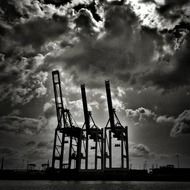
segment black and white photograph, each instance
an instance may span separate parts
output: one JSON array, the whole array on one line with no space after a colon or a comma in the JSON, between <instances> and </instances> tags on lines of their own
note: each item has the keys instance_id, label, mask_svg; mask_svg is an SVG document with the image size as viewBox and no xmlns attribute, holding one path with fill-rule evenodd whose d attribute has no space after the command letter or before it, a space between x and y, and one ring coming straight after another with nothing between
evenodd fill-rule
<instances>
[{"instance_id":1,"label":"black and white photograph","mask_svg":"<svg viewBox=\"0 0 190 190\"><path fill-rule=\"evenodd\" d=\"M153 190L190 190L190 0L0 0L0 190Z\"/></svg>"}]
</instances>

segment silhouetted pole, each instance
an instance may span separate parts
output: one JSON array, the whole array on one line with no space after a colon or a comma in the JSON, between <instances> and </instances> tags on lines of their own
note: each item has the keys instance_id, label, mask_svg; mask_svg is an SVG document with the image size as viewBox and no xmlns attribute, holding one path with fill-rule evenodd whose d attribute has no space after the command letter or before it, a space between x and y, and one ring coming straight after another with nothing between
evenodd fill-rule
<instances>
[{"instance_id":1,"label":"silhouetted pole","mask_svg":"<svg viewBox=\"0 0 190 190\"><path fill-rule=\"evenodd\" d=\"M72 137L71 135L70 140L69 153L69 169L71 169L71 164L72 160L71 156L72 158L72 145L71 147L72 143Z\"/></svg>"},{"instance_id":2,"label":"silhouetted pole","mask_svg":"<svg viewBox=\"0 0 190 190\"><path fill-rule=\"evenodd\" d=\"M109 115L109 117L111 129L114 129L114 122L115 124L114 119L114 112L112 104L111 96L110 85L109 81L105 81L106 92L107 96L107 100Z\"/></svg>"},{"instance_id":3,"label":"silhouetted pole","mask_svg":"<svg viewBox=\"0 0 190 190\"><path fill-rule=\"evenodd\" d=\"M84 115L86 128L88 131L90 127L89 110L88 112L87 100L86 96L85 85L83 84L82 83L81 88L82 99L83 105Z\"/></svg>"},{"instance_id":4,"label":"silhouetted pole","mask_svg":"<svg viewBox=\"0 0 190 190\"><path fill-rule=\"evenodd\" d=\"M177 167L179 168L180 167L179 158L179 154L176 154L177 162Z\"/></svg>"},{"instance_id":5,"label":"silhouetted pole","mask_svg":"<svg viewBox=\"0 0 190 190\"><path fill-rule=\"evenodd\" d=\"M96 140L95 143L95 170L97 170L97 151L98 145L98 141ZM96 138L97 139L98 136L96 132Z\"/></svg>"},{"instance_id":6,"label":"silhouetted pole","mask_svg":"<svg viewBox=\"0 0 190 190\"><path fill-rule=\"evenodd\" d=\"M4 157L2 157L1 166L1 170L5 169L4 168Z\"/></svg>"},{"instance_id":7,"label":"silhouetted pole","mask_svg":"<svg viewBox=\"0 0 190 190\"><path fill-rule=\"evenodd\" d=\"M124 139L122 138L124 138L122 133L121 140L121 167L123 170L124 166L124 145L123 147L124 143Z\"/></svg>"},{"instance_id":8,"label":"silhouetted pole","mask_svg":"<svg viewBox=\"0 0 190 190\"><path fill-rule=\"evenodd\" d=\"M128 136L128 127L126 127L126 166L129 171L129 149Z\"/></svg>"},{"instance_id":9,"label":"silhouetted pole","mask_svg":"<svg viewBox=\"0 0 190 190\"><path fill-rule=\"evenodd\" d=\"M82 131L80 131L79 137L77 141L78 141L77 144L77 150L76 165L76 170L79 171L81 167L81 143L82 135Z\"/></svg>"},{"instance_id":10,"label":"silhouetted pole","mask_svg":"<svg viewBox=\"0 0 190 190\"><path fill-rule=\"evenodd\" d=\"M86 155L85 160L85 169L88 169L88 149L89 151L88 144L88 132L90 128L90 124L89 113L87 103L86 93L85 89L85 85L83 85L85 84L81 85L81 90L82 98L83 106L84 116L86 128L86 146L85 157Z\"/></svg>"},{"instance_id":11,"label":"silhouetted pole","mask_svg":"<svg viewBox=\"0 0 190 190\"><path fill-rule=\"evenodd\" d=\"M107 166L107 155L108 157L106 150L107 137L106 128L103 129L104 136L103 134L104 137L102 145L103 143L103 150L102 148L103 154L103 168L104 170Z\"/></svg>"},{"instance_id":12,"label":"silhouetted pole","mask_svg":"<svg viewBox=\"0 0 190 190\"><path fill-rule=\"evenodd\" d=\"M112 134L110 129L109 132L109 168L112 168Z\"/></svg>"},{"instance_id":13,"label":"silhouetted pole","mask_svg":"<svg viewBox=\"0 0 190 190\"><path fill-rule=\"evenodd\" d=\"M104 149L104 143L105 145L104 138L104 131L102 127L101 132L101 167L102 171L104 168L105 160L104 156L105 158Z\"/></svg>"},{"instance_id":14,"label":"silhouetted pole","mask_svg":"<svg viewBox=\"0 0 190 190\"><path fill-rule=\"evenodd\" d=\"M105 86L106 90L107 100L108 107L109 117L110 125L111 129L109 132L109 143L108 145L109 153L108 157L109 155L109 168L112 168L112 136L111 131L112 129L113 131L115 126L114 117L114 111L113 109L111 96L110 85L109 81L105 81Z\"/></svg>"}]
</instances>

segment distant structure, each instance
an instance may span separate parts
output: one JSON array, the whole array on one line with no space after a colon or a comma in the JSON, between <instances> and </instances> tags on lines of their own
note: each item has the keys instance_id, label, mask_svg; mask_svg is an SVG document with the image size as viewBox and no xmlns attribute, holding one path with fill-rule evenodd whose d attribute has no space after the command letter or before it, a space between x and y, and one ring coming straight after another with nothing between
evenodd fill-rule
<instances>
[{"instance_id":1,"label":"distant structure","mask_svg":"<svg viewBox=\"0 0 190 190\"><path fill-rule=\"evenodd\" d=\"M47 163L45 163L41 164L42 171L43 169L44 171L48 169L49 169L49 159Z\"/></svg>"},{"instance_id":2,"label":"distant structure","mask_svg":"<svg viewBox=\"0 0 190 190\"><path fill-rule=\"evenodd\" d=\"M35 170L36 166L36 164L32 163L27 163L27 171L31 171Z\"/></svg>"},{"instance_id":3,"label":"distant structure","mask_svg":"<svg viewBox=\"0 0 190 190\"><path fill-rule=\"evenodd\" d=\"M52 72L53 85L54 91L55 101L57 116L57 126L55 130L54 143L53 149L52 164L52 169L61 170L77 170L75 171L85 170L86 171L90 169L99 170L114 169L112 162L113 158L112 152L114 148L120 149L120 165L119 169L125 169L129 170L128 140L128 128L123 126L119 120L115 110L112 106L112 101L111 94L110 85L109 81L105 81L105 83L107 98L109 117L106 127L99 128L96 124L93 118L91 113L88 109L88 107L85 86L83 83L81 86L81 91L83 107L84 117L84 124L82 128L78 127L74 121L72 116L69 110L64 107L59 70L58 72L57 70ZM94 158L93 168L89 168L89 151ZM113 141L114 137L117 143L113 147ZM84 159L84 169L81 163ZM90 161L92 162L92 158Z\"/></svg>"},{"instance_id":4,"label":"distant structure","mask_svg":"<svg viewBox=\"0 0 190 190\"><path fill-rule=\"evenodd\" d=\"M177 162L177 168L180 168L180 161L179 154L176 154Z\"/></svg>"}]
</instances>

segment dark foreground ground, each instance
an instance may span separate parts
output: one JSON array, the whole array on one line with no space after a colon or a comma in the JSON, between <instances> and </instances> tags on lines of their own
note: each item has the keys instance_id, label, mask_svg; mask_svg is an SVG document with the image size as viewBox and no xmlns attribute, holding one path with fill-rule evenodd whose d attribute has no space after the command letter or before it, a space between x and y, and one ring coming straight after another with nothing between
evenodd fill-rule
<instances>
[{"instance_id":1,"label":"dark foreground ground","mask_svg":"<svg viewBox=\"0 0 190 190\"><path fill-rule=\"evenodd\" d=\"M146 181L69 181L43 180L1 180L0 183L0 189L3 190L189 190L190 188L190 182L178 182Z\"/></svg>"},{"instance_id":2,"label":"dark foreground ground","mask_svg":"<svg viewBox=\"0 0 190 190\"><path fill-rule=\"evenodd\" d=\"M79 171L73 170L61 170L63 171L49 169L44 171L36 170L27 171L25 170L0 170L0 178L1 180L5 179L12 180L67 180L90 181L88 180L95 181L99 180L106 181L108 180L113 181L189 181L190 183L190 169L184 168L161 168L157 169L153 169L153 170L149 172L146 170L129 170L111 169L113 170L108 169L103 171L101 170L83 170Z\"/></svg>"}]
</instances>

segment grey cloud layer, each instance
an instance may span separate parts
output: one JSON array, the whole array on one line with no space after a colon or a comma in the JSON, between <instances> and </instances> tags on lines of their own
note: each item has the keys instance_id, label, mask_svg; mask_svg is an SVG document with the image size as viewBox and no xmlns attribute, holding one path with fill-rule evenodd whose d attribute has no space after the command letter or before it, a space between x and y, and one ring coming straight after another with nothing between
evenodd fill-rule
<instances>
[{"instance_id":1,"label":"grey cloud layer","mask_svg":"<svg viewBox=\"0 0 190 190\"><path fill-rule=\"evenodd\" d=\"M60 35L66 33L68 29L68 20L64 14L64 10L62 15L58 14L59 10L55 9L52 5L45 5L38 1L20 1L10 0L5 2L1 2L1 17L0 26L1 30L0 35L0 53L1 57L0 64L1 71L0 76L1 82L0 87L1 95L0 101L5 101L5 99L12 103L13 105L20 104L26 104L35 98L38 98L45 95L47 91L45 82L46 83L48 75L47 69L43 69L43 64L44 54L50 50L45 50L42 46L51 41L58 39Z\"/></svg>"},{"instance_id":2,"label":"grey cloud layer","mask_svg":"<svg viewBox=\"0 0 190 190\"><path fill-rule=\"evenodd\" d=\"M179 115L176 119L174 127L172 129L170 135L171 133L171 136L175 137L180 135L189 134L190 134L190 110L185 110L184 112Z\"/></svg>"},{"instance_id":3,"label":"grey cloud layer","mask_svg":"<svg viewBox=\"0 0 190 190\"><path fill-rule=\"evenodd\" d=\"M150 157L152 153L150 151L148 147L142 144L136 144L132 143L131 145L130 143L129 149L130 155L133 157L141 157L146 158Z\"/></svg>"},{"instance_id":4,"label":"grey cloud layer","mask_svg":"<svg viewBox=\"0 0 190 190\"><path fill-rule=\"evenodd\" d=\"M134 123L135 121L135 125L140 125L142 126L149 122L154 122L162 125L169 124L170 124L169 126L171 127L170 134L167 135L170 135L172 137L176 137L181 135L190 134L190 110L186 110L179 114L176 118L172 116L160 115L158 115L152 111L148 109L140 107L141 108L135 109L137 110L127 109L126 111L126 115L128 119L131 119Z\"/></svg>"},{"instance_id":5,"label":"grey cloud layer","mask_svg":"<svg viewBox=\"0 0 190 190\"><path fill-rule=\"evenodd\" d=\"M165 34L160 34L156 30L140 27L138 18L129 6L116 6L108 4L102 5L98 2L82 6L82 1L77 9L75 4L60 5L55 7L49 2L44 4L43 1L35 1L19 2L12 0L2 3L2 20L1 25L2 31L0 35L1 47L1 58L2 76L3 82L1 86L1 90L5 98L7 94L18 96L14 104L23 102L28 103L35 97L40 97L46 94L45 82L47 81L47 74L44 70L48 71L54 65L62 63L63 67L73 75L75 82L79 83L89 81L90 87L98 87L104 78L113 78L114 83L120 83L141 87L141 86L152 85L161 88L175 88L181 85L185 85L189 83L187 62L189 59L187 52L188 52L189 41L188 36L181 50L175 53L172 49L174 45L171 41L165 40ZM32 70L29 66L38 53L44 54L45 64L36 71L31 73L37 77L30 77L25 73L24 79L27 75L27 82L23 82L21 73L28 68ZM43 46L50 42L54 42L56 39L62 41L60 49L61 55L56 52L51 53L51 48L45 50ZM69 42L67 38L71 33L77 42ZM171 55L164 50L167 45L174 55L172 60ZM102 19L97 21L92 10L98 14L99 12ZM6 14L9 14L10 10L14 10L10 19L6 21ZM26 60L25 62L21 61L18 65L16 59ZM71 23L75 28L72 32L70 27ZM171 38L171 34L167 33L168 38ZM17 81L13 88L13 81ZM9 69L13 65L15 69ZM29 95L33 91L37 93ZM167 61L161 61L167 58ZM64 37L60 38L64 33ZM71 17L72 13L75 16ZM38 77L42 82L37 79Z\"/></svg>"},{"instance_id":6,"label":"grey cloud layer","mask_svg":"<svg viewBox=\"0 0 190 190\"><path fill-rule=\"evenodd\" d=\"M3 132L13 132L11 133L17 134L32 135L37 134L45 127L46 121L44 118L35 119L31 118L25 118L17 116L2 116L0 119L1 126L0 127L0 131Z\"/></svg>"},{"instance_id":7,"label":"grey cloud layer","mask_svg":"<svg viewBox=\"0 0 190 190\"><path fill-rule=\"evenodd\" d=\"M80 15L76 21L82 21L78 22L77 26L82 29L79 33L79 42L75 45L64 52L60 57L56 57L52 56L47 58L47 62L66 62L63 66L71 72L75 77L78 82L88 80L92 85L93 86L95 82L94 80L90 81L88 79L92 78L92 75L96 79L96 83L99 83L101 78L107 77L108 78L112 78L112 76L115 81L119 81L124 83L128 82L133 83L135 79L133 79L132 75L140 70L144 70L144 65L149 66L154 53L155 44L154 39L157 38L159 43L162 43L162 38L155 32L148 30L138 28L138 19L134 14L127 6L123 7L112 6L108 8L105 15L105 27L103 33L101 37L95 33L94 35L90 35L93 30L93 23L89 15L87 14L81 18ZM88 73L88 75L84 75L84 73Z\"/></svg>"},{"instance_id":8,"label":"grey cloud layer","mask_svg":"<svg viewBox=\"0 0 190 190\"><path fill-rule=\"evenodd\" d=\"M134 13L126 6L112 6L114 7L109 7L105 10L104 27L103 33L101 37L97 34L93 28L93 24L92 19L89 14L80 14L76 20L77 26L80 29L78 34L79 42L71 47L70 47L59 56L50 55L46 60L48 62L64 62L63 67L69 71L74 77L76 82L88 81L93 86L97 85L106 76L108 78L113 78L114 82L122 83L140 87L145 86L154 86L165 89L174 89L184 85L189 85L189 77L186 73L188 73L189 69L187 65L189 58L187 53L189 44L188 30L184 29L182 25L178 25L175 29L176 36L172 31L158 32L159 30L139 26L138 19ZM181 46L179 52L176 48L176 46ZM95 84L95 80L90 80L92 77L96 79L97 84ZM185 38L182 44L181 39ZM185 37L180 33L185 33ZM82 12L85 13L85 8Z\"/></svg>"}]
</instances>

